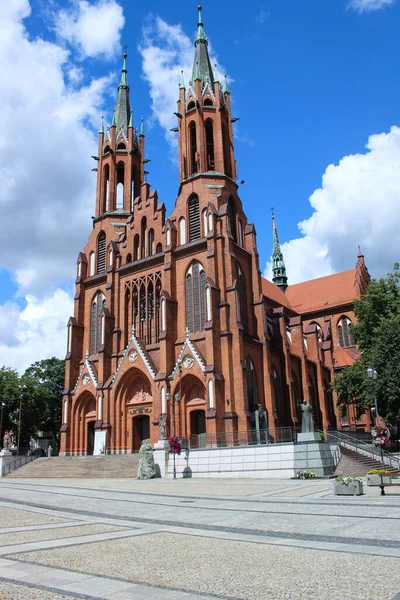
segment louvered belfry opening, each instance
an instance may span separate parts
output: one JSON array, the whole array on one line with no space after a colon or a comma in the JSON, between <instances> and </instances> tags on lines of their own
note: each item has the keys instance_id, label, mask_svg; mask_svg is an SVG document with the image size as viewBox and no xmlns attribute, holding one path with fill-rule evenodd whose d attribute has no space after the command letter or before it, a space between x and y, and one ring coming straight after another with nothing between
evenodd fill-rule
<instances>
[{"instance_id":1,"label":"louvered belfry opening","mask_svg":"<svg viewBox=\"0 0 400 600\"><path fill-rule=\"evenodd\" d=\"M234 206L233 200L234 199L230 198L228 204L227 211L229 230L235 242L237 242L237 238L236 217L236 212Z\"/></svg>"},{"instance_id":2,"label":"louvered belfry opening","mask_svg":"<svg viewBox=\"0 0 400 600\"><path fill-rule=\"evenodd\" d=\"M214 146L213 123L209 118L206 122L206 136L207 158L207 170L212 171L216 170L215 169Z\"/></svg>"},{"instance_id":3,"label":"louvered belfry opening","mask_svg":"<svg viewBox=\"0 0 400 600\"><path fill-rule=\"evenodd\" d=\"M106 268L106 236L104 232L101 232L98 239L98 252L97 273L101 273L105 272Z\"/></svg>"},{"instance_id":4,"label":"louvered belfry opening","mask_svg":"<svg viewBox=\"0 0 400 600\"><path fill-rule=\"evenodd\" d=\"M189 201L189 241L193 241L201 237L200 213L199 204L199 200L197 196L193 196Z\"/></svg>"},{"instance_id":5,"label":"louvered belfry opening","mask_svg":"<svg viewBox=\"0 0 400 600\"><path fill-rule=\"evenodd\" d=\"M191 167L191 173L192 175L198 172L197 157L197 145L196 124L192 121L189 127L190 137L190 145Z\"/></svg>"}]
</instances>

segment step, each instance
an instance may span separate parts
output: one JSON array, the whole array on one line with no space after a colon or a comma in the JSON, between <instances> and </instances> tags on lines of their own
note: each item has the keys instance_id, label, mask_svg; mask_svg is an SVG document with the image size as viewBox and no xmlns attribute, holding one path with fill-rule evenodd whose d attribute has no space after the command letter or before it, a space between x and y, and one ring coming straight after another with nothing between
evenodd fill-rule
<instances>
[{"instance_id":1,"label":"step","mask_svg":"<svg viewBox=\"0 0 400 600\"><path fill-rule=\"evenodd\" d=\"M122 478L137 477L138 467L138 454L130 455L95 456L73 457L39 458L27 464L7 475L7 477L24 478L61 478L86 478L95 477Z\"/></svg>"}]
</instances>

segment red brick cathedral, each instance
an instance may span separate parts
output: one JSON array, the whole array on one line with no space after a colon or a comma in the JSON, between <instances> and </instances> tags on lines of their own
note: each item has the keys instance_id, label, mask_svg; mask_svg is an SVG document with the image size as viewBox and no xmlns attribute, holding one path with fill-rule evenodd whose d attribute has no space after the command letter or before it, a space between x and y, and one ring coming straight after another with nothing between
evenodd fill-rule
<instances>
[{"instance_id":1,"label":"red brick cathedral","mask_svg":"<svg viewBox=\"0 0 400 600\"><path fill-rule=\"evenodd\" d=\"M273 283L261 277L255 227L247 219L238 191L230 95L227 81L220 82L211 66L200 7L192 77L187 88L182 79L177 110L177 125L180 183L175 207L170 215L146 179L145 133L133 127L125 55L112 126L99 134L95 217L87 245L78 256L74 316L69 319L60 453L65 454L93 454L96 437L103 440L102 452L129 453L138 449L143 439L150 438L153 444L160 438L160 420L166 423L168 436L172 431L189 438L206 432L212 439L249 431L261 425L277 442L300 422L299 403L304 400L312 404L315 426L320 429L367 426L350 415L340 420L330 385L335 372L358 358L348 325L354 320L353 301L364 292L370 278L360 253L356 269L289 287L274 218L273 223ZM171 409L175 401L175 422Z\"/></svg>"}]
</instances>

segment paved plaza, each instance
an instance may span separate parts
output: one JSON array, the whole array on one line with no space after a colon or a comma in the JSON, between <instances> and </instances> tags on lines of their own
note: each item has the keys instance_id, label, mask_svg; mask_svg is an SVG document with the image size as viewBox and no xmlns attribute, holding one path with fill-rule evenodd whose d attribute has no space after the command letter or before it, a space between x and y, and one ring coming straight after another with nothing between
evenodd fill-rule
<instances>
[{"instance_id":1,"label":"paved plaza","mask_svg":"<svg viewBox=\"0 0 400 600\"><path fill-rule=\"evenodd\" d=\"M130 479L4 479L0 483L0 600L53 600L76 598L119 600L209 600L218 598L258 600L400 600L400 493L388 488L386 497L379 497L379 488L367 488L363 497L333 497L329 480L306 481L288 480L168 480L138 481Z\"/></svg>"}]
</instances>

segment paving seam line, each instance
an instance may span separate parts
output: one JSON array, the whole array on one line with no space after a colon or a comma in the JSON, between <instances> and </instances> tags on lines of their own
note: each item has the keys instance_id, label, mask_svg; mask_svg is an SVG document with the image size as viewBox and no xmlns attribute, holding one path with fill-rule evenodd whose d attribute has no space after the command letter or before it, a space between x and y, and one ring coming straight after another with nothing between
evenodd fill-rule
<instances>
[{"instance_id":1,"label":"paving seam line","mask_svg":"<svg viewBox=\"0 0 400 600\"><path fill-rule=\"evenodd\" d=\"M329 536L306 534L299 534L261 530L242 529L234 527L189 523L163 520L121 516L117 515L113 516L102 513L91 513L87 511L80 511L70 508L67 512L96 517L102 519L106 518L110 519L121 520L144 524L167 527L177 527L193 529L202 529L208 531L218 531L231 533L255 535L286 539L292 539L316 541L346 544L375 546L385 548L400 548L400 542L380 539L358 538L342 538L335 536ZM31 506L38 508L49 509L57 512L56 508L43 505L33 504L21 501L20 504ZM15 502L10 500L9 502Z\"/></svg>"},{"instance_id":2,"label":"paving seam line","mask_svg":"<svg viewBox=\"0 0 400 600\"><path fill-rule=\"evenodd\" d=\"M86 600L103 600L102 598L78 593L80 592L72 592L59 589L51 587L47 587L40 584L34 584L18 580L11 579L0 575L0 581L29 588L31 589L40 590L53 593L60 595L61 594L74 598L80 598Z\"/></svg>"},{"instance_id":3,"label":"paving seam line","mask_svg":"<svg viewBox=\"0 0 400 600\"><path fill-rule=\"evenodd\" d=\"M34 562L28 562L32 565L36 565L51 570L59 570L74 574L86 575L90 578L113 581L124 583L129 585L142 586L148 590L154 589L164 591L174 591L192 595L197 595L209 598L213 598L221 600L227 600L226 596L201 591L189 590L171 586L163 586L140 581L138 580L131 580L110 576L106 576L78 571L73 571L64 567L59 567L49 566ZM62 588L47 588L41 584L27 584L22 581L5 578L0 575L0 580L5 580L17 584L35 588L36 587L50 590L57 593L66 593ZM91 600L104 600L102 597L95 597L69 592L69 595L82 597ZM15 562L18 562L26 565L28 561L24 561L17 559L11 559ZM244 600L241 598L230 596L228 600Z\"/></svg>"},{"instance_id":4,"label":"paving seam line","mask_svg":"<svg viewBox=\"0 0 400 600\"><path fill-rule=\"evenodd\" d=\"M56 542L60 543L66 540L80 540L89 536L99 536L111 534L115 533L116 534L124 532L130 529L135 530L141 529L136 527L137 528L132 527L132 528L115 529L114 531L106 531L94 533L90 533L82 534L71 536L66 535L65 537L61 538L56 538L36 540L36 541L31 540L23 541L19 543L3 544L0 547L6 549L11 546L30 544L35 544L49 542L53 543ZM0 543L1 541L1 535L8 535L6 534L0 534ZM62 547L67 547L68 545L66 544ZM131 537L129 536L120 536L123 537ZM75 545L82 545L80 543ZM84 527L87 525L83 525ZM1 557L1 550L0 555Z\"/></svg>"},{"instance_id":5,"label":"paving seam line","mask_svg":"<svg viewBox=\"0 0 400 600\"><path fill-rule=\"evenodd\" d=\"M259 500L253 499L253 495L247 496L213 496L181 496L177 494L164 494L149 492L144 492L121 490L104 490L96 488L89 488L57 485L52 487L50 484L39 484L21 483L17 480L14 485L0 482L0 486L8 487L12 489L16 489L15 485L20 489L25 489L25 491L31 491L29 488L27 489L20 487L23 485L51 488L53 492L54 487L62 489L73 489L109 493L112 491L119 494L124 494L144 496L150 496L172 498L192 499L201 500L210 500L218 502L227 501L249 503L249 502L260 503L264 501L263 497ZM371 498L367 501L375 504L369 504L353 503L351 499L348 503L342 499L334 502L311 502L307 505L326 506L338 506L342 507L355 506L366 508L374 508L383 506L386 508L400 508L400 504L390 505L383 503L380 497ZM288 499L284 504L302 504L302 501L294 499ZM272 504L281 504L282 502L273 498L265 500ZM259 494L268 494L268 491ZM296 489L301 489L300 486Z\"/></svg>"}]
</instances>

